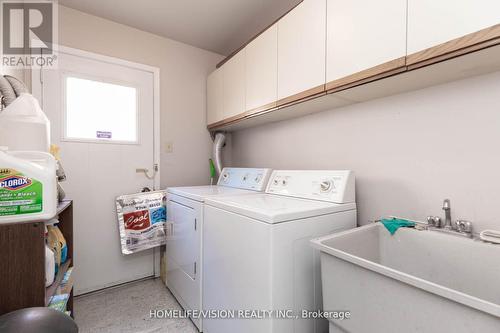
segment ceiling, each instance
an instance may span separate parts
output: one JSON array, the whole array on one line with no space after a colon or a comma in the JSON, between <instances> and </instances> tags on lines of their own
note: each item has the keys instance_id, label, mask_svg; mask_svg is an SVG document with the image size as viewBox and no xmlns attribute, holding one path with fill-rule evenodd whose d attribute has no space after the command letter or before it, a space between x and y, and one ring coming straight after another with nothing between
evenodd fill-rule
<instances>
[{"instance_id":1,"label":"ceiling","mask_svg":"<svg viewBox=\"0 0 500 333\"><path fill-rule=\"evenodd\" d=\"M59 4L159 35L179 41L227 56L302 0L103 0L59 0Z\"/></svg>"}]
</instances>

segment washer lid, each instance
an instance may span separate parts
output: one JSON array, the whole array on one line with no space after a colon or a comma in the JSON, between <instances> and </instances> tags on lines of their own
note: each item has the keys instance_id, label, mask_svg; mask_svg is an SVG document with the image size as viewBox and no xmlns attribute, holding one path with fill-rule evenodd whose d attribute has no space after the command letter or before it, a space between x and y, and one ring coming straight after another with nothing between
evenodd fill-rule
<instances>
[{"instance_id":1,"label":"washer lid","mask_svg":"<svg viewBox=\"0 0 500 333\"><path fill-rule=\"evenodd\" d=\"M206 198L213 196L224 195L231 195L248 194L255 193L255 191L233 188L224 186L215 185L211 186L203 186L181 187L171 187L167 189L167 192L173 194L185 197L194 200L201 202L204 202Z\"/></svg>"},{"instance_id":2,"label":"washer lid","mask_svg":"<svg viewBox=\"0 0 500 333\"><path fill-rule=\"evenodd\" d=\"M296 198L270 194L246 194L248 195L228 196L220 196L206 199L205 204L248 217L271 224L328 214L344 211L356 209L356 203L350 203L340 204L316 200Z\"/></svg>"}]
</instances>

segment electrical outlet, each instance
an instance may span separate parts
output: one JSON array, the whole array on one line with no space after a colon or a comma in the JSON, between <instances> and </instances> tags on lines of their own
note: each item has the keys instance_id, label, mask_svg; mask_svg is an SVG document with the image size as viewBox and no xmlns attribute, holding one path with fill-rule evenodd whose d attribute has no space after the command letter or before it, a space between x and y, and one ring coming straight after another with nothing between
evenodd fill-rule
<instances>
[{"instance_id":1,"label":"electrical outlet","mask_svg":"<svg viewBox=\"0 0 500 333\"><path fill-rule=\"evenodd\" d=\"M165 145L165 153L173 153L173 142L166 142Z\"/></svg>"}]
</instances>

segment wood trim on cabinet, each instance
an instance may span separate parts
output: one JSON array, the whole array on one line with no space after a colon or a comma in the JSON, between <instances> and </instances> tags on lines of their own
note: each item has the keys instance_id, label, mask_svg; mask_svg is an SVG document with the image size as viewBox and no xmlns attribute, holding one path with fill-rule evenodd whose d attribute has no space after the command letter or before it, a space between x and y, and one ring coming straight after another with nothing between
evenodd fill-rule
<instances>
[{"instance_id":1,"label":"wood trim on cabinet","mask_svg":"<svg viewBox=\"0 0 500 333\"><path fill-rule=\"evenodd\" d=\"M247 111L245 112L246 116L248 116L256 114L261 113L268 110L275 109L277 106L277 102L275 101L270 103L269 103L260 107L255 108Z\"/></svg>"},{"instance_id":2,"label":"wood trim on cabinet","mask_svg":"<svg viewBox=\"0 0 500 333\"><path fill-rule=\"evenodd\" d=\"M343 90L377 80L403 72L406 70L406 57L401 57L396 59L395 59L356 73L336 80L331 81L326 84L326 90L330 93Z\"/></svg>"},{"instance_id":3,"label":"wood trim on cabinet","mask_svg":"<svg viewBox=\"0 0 500 333\"><path fill-rule=\"evenodd\" d=\"M263 115L276 110L281 109L297 104L322 96L326 95L325 86L324 84L305 91L285 98L278 101L270 103L261 107L253 109L208 125L207 126L208 131L213 131L228 125L238 122L242 120L251 118Z\"/></svg>"},{"instance_id":4,"label":"wood trim on cabinet","mask_svg":"<svg viewBox=\"0 0 500 333\"><path fill-rule=\"evenodd\" d=\"M316 97L324 93L325 93L326 89L325 88L325 84L322 84L318 86L287 97L281 99L277 101L276 105L281 108L281 107L290 105L295 103L301 101L309 99L313 97Z\"/></svg>"},{"instance_id":5,"label":"wood trim on cabinet","mask_svg":"<svg viewBox=\"0 0 500 333\"><path fill-rule=\"evenodd\" d=\"M408 55L406 62L409 70L411 70L429 65L446 60L472 52L496 45L500 44L500 24L495 25L478 31L452 40L424 50Z\"/></svg>"},{"instance_id":6,"label":"wood trim on cabinet","mask_svg":"<svg viewBox=\"0 0 500 333\"><path fill-rule=\"evenodd\" d=\"M259 32L251 38L245 43L230 54L216 65L216 68L218 68L228 61L240 51L243 49L254 40L263 33L280 20L304 1L300 0L299 2L274 21Z\"/></svg>"},{"instance_id":7,"label":"wood trim on cabinet","mask_svg":"<svg viewBox=\"0 0 500 333\"><path fill-rule=\"evenodd\" d=\"M227 125L238 121L253 115L265 113L267 111L271 110L276 109L276 102L272 102L267 104L244 112L239 114L219 121L208 125L207 127L209 130L212 129Z\"/></svg>"},{"instance_id":8,"label":"wood trim on cabinet","mask_svg":"<svg viewBox=\"0 0 500 333\"><path fill-rule=\"evenodd\" d=\"M220 127L225 126L232 123L236 122L245 118L245 112L240 114L239 114L216 122L211 124L207 125L208 130L214 130Z\"/></svg>"}]
</instances>

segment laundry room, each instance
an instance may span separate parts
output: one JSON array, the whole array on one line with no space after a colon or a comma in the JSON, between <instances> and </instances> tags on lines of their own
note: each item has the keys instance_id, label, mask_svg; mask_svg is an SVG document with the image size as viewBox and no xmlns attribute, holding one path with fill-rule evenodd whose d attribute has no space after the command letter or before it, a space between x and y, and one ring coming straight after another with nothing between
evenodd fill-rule
<instances>
[{"instance_id":1,"label":"laundry room","mask_svg":"<svg viewBox=\"0 0 500 333\"><path fill-rule=\"evenodd\" d=\"M500 156L497 152L500 139L500 4L491 0L430 1L424 0L341 1L337 0L143 0L0 0L1 40L0 95L0 333L164 333L265 333L500 332L500 221L495 216L500 198Z\"/></svg>"}]
</instances>

